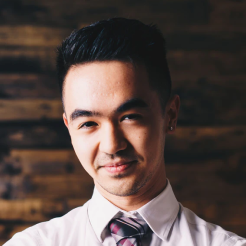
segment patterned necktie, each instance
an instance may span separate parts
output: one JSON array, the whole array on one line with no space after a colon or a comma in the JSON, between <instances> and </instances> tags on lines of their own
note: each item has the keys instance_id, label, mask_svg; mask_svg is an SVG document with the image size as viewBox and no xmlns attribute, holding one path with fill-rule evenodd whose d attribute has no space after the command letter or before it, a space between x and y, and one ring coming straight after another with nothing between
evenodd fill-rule
<instances>
[{"instance_id":1,"label":"patterned necktie","mask_svg":"<svg viewBox=\"0 0 246 246\"><path fill-rule=\"evenodd\" d=\"M116 242L116 245L121 246L140 246L141 244L141 239L147 231L149 228L147 224L144 220L140 219L135 219L127 217L119 217L121 218L116 218L111 220L108 225L108 228Z\"/></svg>"}]
</instances>

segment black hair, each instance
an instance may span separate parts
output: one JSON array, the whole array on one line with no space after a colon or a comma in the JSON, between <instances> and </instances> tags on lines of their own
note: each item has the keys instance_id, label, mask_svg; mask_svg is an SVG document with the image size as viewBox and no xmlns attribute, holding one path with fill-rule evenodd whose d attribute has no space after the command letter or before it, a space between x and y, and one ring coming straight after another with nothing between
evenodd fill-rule
<instances>
[{"instance_id":1,"label":"black hair","mask_svg":"<svg viewBox=\"0 0 246 246\"><path fill-rule=\"evenodd\" d=\"M96 61L119 61L143 64L147 70L151 87L158 92L163 111L171 93L171 81L170 74L166 58L165 40L160 32L155 25L147 25L135 19L117 18L112 18L107 20L103 20L95 23L76 31L72 32L70 36L66 38L58 48L57 65L58 79L61 95L63 92L63 83L66 75L71 66Z\"/></svg>"}]
</instances>

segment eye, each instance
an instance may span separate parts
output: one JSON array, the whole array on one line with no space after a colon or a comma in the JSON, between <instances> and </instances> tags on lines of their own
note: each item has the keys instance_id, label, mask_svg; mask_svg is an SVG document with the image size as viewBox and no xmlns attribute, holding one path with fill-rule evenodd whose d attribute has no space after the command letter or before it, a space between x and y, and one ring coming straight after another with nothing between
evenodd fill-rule
<instances>
[{"instance_id":1,"label":"eye","mask_svg":"<svg viewBox=\"0 0 246 246\"><path fill-rule=\"evenodd\" d=\"M86 122L79 127L79 129L82 128L90 128L97 125L98 124L92 121L88 121L90 122Z\"/></svg>"},{"instance_id":2,"label":"eye","mask_svg":"<svg viewBox=\"0 0 246 246\"><path fill-rule=\"evenodd\" d=\"M131 114L127 115L124 115L126 116L122 117L121 121L126 120L137 120L141 118L141 115L137 114Z\"/></svg>"}]
</instances>

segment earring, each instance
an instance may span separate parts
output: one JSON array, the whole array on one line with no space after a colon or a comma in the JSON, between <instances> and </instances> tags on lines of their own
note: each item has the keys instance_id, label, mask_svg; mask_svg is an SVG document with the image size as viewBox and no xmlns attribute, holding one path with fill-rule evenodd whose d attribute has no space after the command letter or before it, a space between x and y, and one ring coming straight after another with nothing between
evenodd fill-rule
<instances>
[{"instance_id":1,"label":"earring","mask_svg":"<svg viewBox=\"0 0 246 246\"><path fill-rule=\"evenodd\" d=\"M173 129L172 125L171 127L170 125L170 131L174 130Z\"/></svg>"}]
</instances>

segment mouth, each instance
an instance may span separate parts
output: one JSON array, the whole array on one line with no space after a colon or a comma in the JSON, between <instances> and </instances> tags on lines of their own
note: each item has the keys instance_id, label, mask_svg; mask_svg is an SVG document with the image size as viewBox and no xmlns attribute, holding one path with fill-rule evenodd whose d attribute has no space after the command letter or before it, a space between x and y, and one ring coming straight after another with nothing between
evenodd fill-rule
<instances>
[{"instance_id":1,"label":"mouth","mask_svg":"<svg viewBox=\"0 0 246 246\"><path fill-rule=\"evenodd\" d=\"M120 173L124 172L138 162L136 160L132 160L134 161L124 162L110 163L103 166L103 168L107 171L112 174Z\"/></svg>"}]
</instances>

